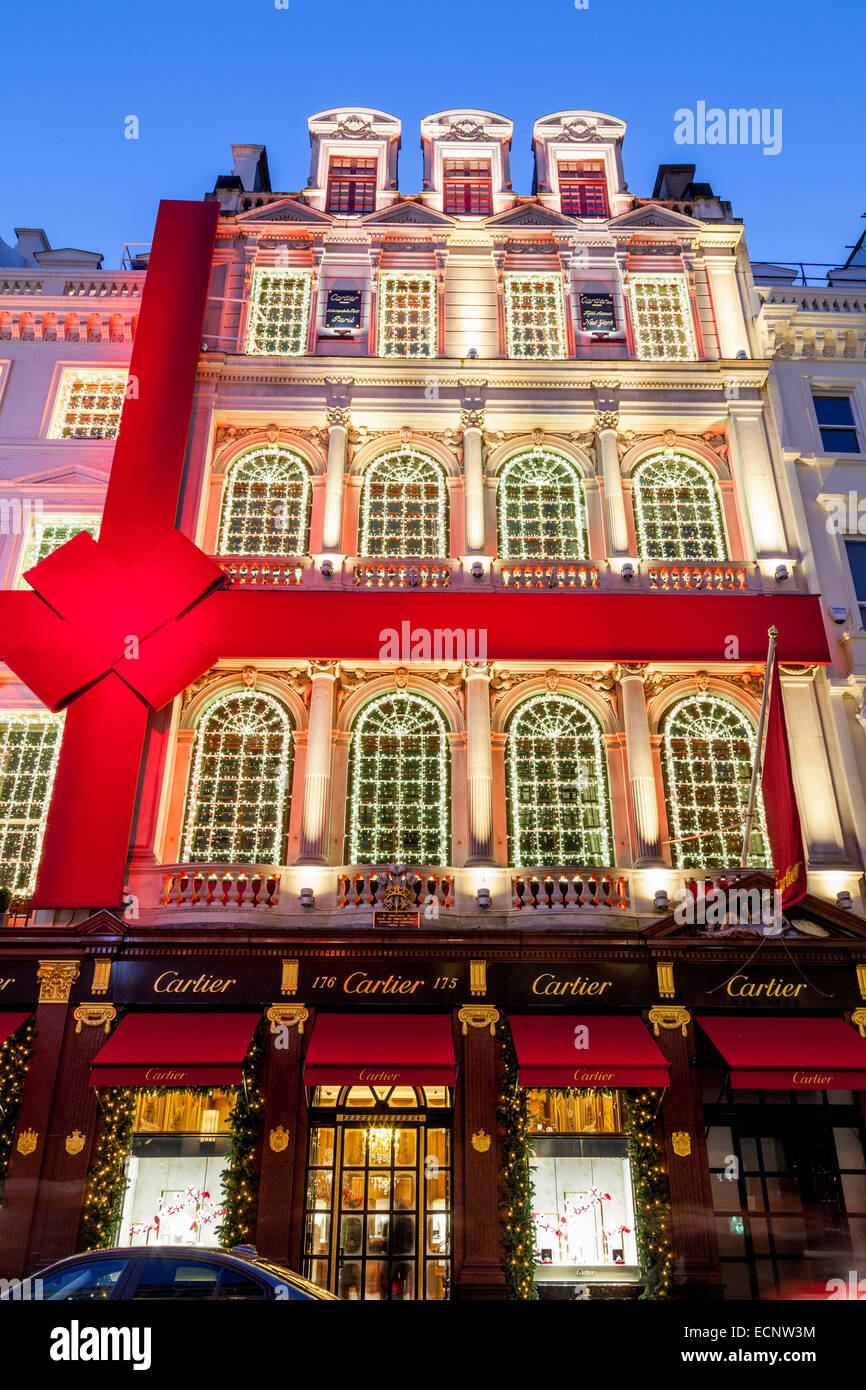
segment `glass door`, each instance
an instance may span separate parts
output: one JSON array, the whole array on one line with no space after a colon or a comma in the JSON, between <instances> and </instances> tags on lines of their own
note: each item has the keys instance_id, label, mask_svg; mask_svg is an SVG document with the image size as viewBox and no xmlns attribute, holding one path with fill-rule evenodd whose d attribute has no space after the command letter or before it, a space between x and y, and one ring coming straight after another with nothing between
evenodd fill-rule
<instances>
[{"instance_id":1,"label":"glass door","mask_svg":"<svg viewBox=\"0 0 866 1390\"><path fill-rule=\"evenodd\" d=\"M310 1131L305 1228L305 1275L345 1300L401 1301L447 1299L451 1273L451 1143L450 1110L443 1106L430 1110L425 1093L408 1088L356 1088L336 1098L334 1108L327 1114L327 1087L315 1092Z\"/></svg>"}]
</instances>

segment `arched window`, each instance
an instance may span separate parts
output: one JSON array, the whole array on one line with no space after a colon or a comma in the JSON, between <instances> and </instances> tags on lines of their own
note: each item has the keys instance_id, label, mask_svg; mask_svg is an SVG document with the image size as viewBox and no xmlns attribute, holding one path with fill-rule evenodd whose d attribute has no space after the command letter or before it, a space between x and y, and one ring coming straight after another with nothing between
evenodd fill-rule
<instances>
[{"instance_id":1,"label":"arched window","mask_svg":"<svg viewBox=\"0 0 866 1390\"><path fill-rule=\"evenodd\" d=\"M63 726L63 716L39 713L0 716L0 885L10 889L15 896L32 894L35 884L45 825L57 764Z\"/></svg>"},{"instance_id":2,"label":"arched window","mask_svg":"<svg viewBox=\"0 0 866 1390\"><path fill-rule=\"evenodd\" d=\"M663 722L663 764L673 862L676 868L728 868L740 863L756 733L745 713L725 698L711 693L686 697L671 708ZM753 866L766 865L768 858L764 813L759 789L750 861Z\"/></svg>"},{"instance_id":3,"label":"arched window","mask_svg":"<svg viewBox=\"0 0 866 1390\"><path fill-rule=\"evenodd\" d=\"M308 548L311 496L310 476L307 466L299 455L282 446L265 445L245 452L231 464L226 476L219 532L218 553L228 555L304 555Z\"/></svg>"},{"instance_id":4,"label":"arched window","mask_svg":"<svg viewBox=\"0 0 866 1390\"><path fill-rule=\"evenodd\" d=\"M224 863L281 864L292 773L292 727L288 711L273 695L246 689L220 697L201 716L195 734L188 794L183 860Z\"/></svg>"},{"instance_id":5,"label":"arched window","mask_svg":"<svg viewBox=\"0 0 866 1390\"><path fill-rule=\"evenodd\" d=\"M354 864L446 865L449 861L449 783L450 753L445 718L432 701L409 690L381 695L363 708L355 723L352 737L347 824L347 862Z\"/></svg>"},{"instance_id":6,"label":"arched window","mask_svg":"<svg viewBox=\"0 0 866 1390\"><path fill-rule=\"evenodd\" d=\"M521 866L568 867L610 866L614 862L613 841L605 750L600 723L581 701L571 695L543 693L527 699L512 713L507 730L506 753L507 791L511 840L510 863Z\"/></svg>"},{"instance_id":7,"label":"arched window","mask_svg":"<svg viewBox=\"0 0 866 1390\"><path fill-rule=\"evenodd\" d=\"M431 456L414 448L389 451L372 461L364 476L361 503L360 552L363 556L443 557L448 555L447 488L443 469Z\"/></svg>"},{"instance_id":8,"label":"arched window","mask_svg":"<svg viewBox=\"0 0 866 1390\"><path fill-rule=\"evenodd\" d=\"M669 447L644 459L635 469L633 487L634 509L639 556L651 560L686 560L711 561L729 559L726 535L714 478L709 468L695 459Z\"/></svg>"},{"instance_id":9,"label":"arched window","mask_svg":"<svg viewBox=\"0 0 866 1390\"><path fill-rule=\"evenodd\" d=\"M543 448L537 448L516 455L507 461L500 475L498 494L499 554L506 559L581 559L587 556L586 516L583 484L576 466L564 456Z\"/></svg>"}]
</instances>

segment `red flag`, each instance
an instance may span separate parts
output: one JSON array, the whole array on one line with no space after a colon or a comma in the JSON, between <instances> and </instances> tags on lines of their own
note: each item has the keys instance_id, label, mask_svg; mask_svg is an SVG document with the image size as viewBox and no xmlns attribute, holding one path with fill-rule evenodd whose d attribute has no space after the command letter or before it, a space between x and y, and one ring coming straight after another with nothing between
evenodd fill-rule
<instances>
[{"instance_id":1,"label":"red flag","mask_svg":"<svg viewBox=\"0 0 866 1390\"><path fill-rule=\"evenodd\" d=\"M781 901L783 910L799 901L808 893L804 849L799 815L794 789L778 662L774 654L762 780L764 808L774 871L775 887L782 895Z\"/></svg>"}]
</instances>

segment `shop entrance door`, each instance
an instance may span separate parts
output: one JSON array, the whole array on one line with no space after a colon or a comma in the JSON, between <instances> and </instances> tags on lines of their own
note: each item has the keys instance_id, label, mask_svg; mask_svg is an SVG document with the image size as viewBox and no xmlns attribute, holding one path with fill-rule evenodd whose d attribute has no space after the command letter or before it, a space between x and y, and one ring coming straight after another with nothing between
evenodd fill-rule
<instances>
[{"instance_id":1,"label":"shop entrance door","mask_svg":"<svg viewBox=\"0 0 866 1390\"><path fill-rule=\"evenodd\" d=\"M451 1279L451 1109L447 1088L360 1087L318 1087L312 1095L305 1215L305 1275L346 1300L400 1301L448 1299Z\"/></svg>"}]
</instances>

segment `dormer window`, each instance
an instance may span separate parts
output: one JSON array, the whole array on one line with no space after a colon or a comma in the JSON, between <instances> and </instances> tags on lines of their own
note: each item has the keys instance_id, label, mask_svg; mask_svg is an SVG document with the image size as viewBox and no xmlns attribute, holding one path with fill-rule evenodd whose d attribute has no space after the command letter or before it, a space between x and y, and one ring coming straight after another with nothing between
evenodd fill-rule
<instances>
[{"instance_id":1,"label":"dormer window","mask_svg":"<svg viewBox=\"0 0 866 1390\"><path fill-rule=\"evenodd\" d=\"M584 218L609 218L609 213L604 164L601 160L584 161L560 160L558 164L558 176L561 204L561 210L564 214Z\"/></svg>"},{"instance_id":2,"label":"dormer window","mask_svg":"<svg viewBox=\"0 0 866 1390\"><path fill-rule=\"evenodd\" d=\"M489 216L492 212L492 176L490 160L456 159L446 159L443 166L444 210L449 215Z\"/></svg>"},{"instance_id":3,"label":"dormer window","mask_svg":"<svg viewBox=\"0 0 866 1390\"><path fill-rule=\"evenodd\" d=\"M363 214L374 211L376 199L377 167L377 158L343 157L331 156L329 167L327 203L326 209L330 214L339 216Z\"/></svg>"}]
</instances>

